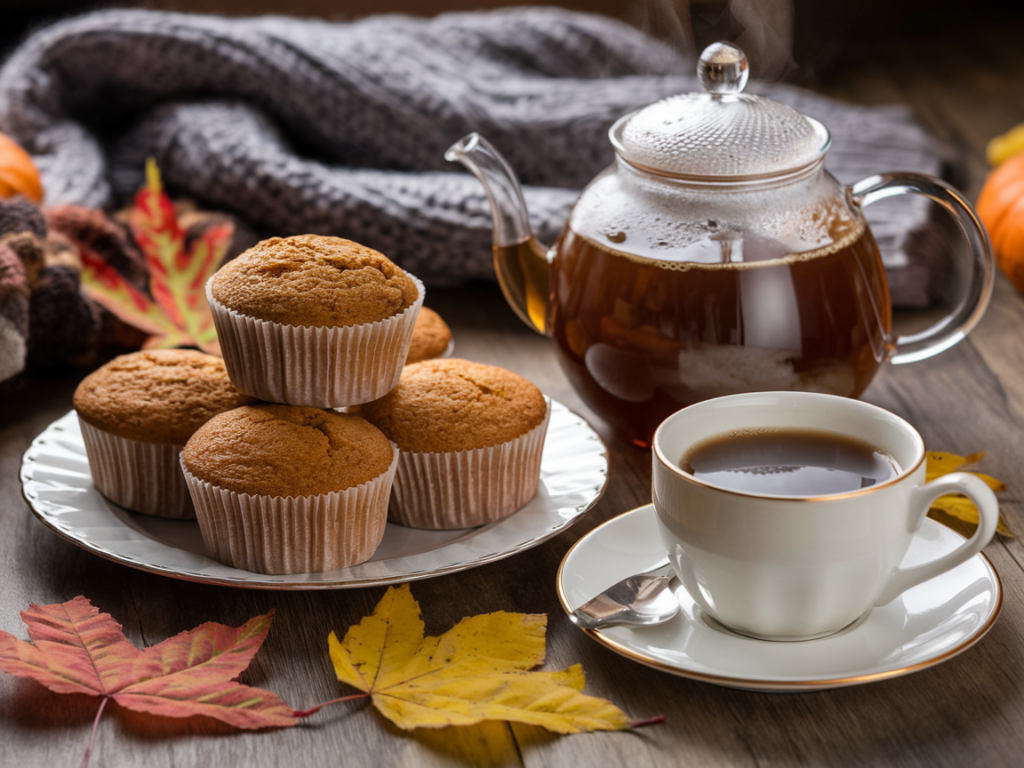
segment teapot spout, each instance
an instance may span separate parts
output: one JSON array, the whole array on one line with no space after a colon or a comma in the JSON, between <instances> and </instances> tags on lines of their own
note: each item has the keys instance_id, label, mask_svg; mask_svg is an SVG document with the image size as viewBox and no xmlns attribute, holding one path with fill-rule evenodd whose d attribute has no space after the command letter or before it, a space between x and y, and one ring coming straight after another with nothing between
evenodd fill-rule
<instances>
[{"instance_id":1,"label":"teapot spout","mask_svg":"<svg viewBox=\"0 0 1024 768\"><path fill-rule=\"evenodd\" d=\"M508 303L525 323L539 333L548 335L549 277L548 248L538 242L532 233L526 207L519 184L507 161L479 134L471 133L454 144L445 153L445 159L463 164L483 185L492 209L493 223L493 248L495 268L499 283Z\"/></svg>"}]
</instances>

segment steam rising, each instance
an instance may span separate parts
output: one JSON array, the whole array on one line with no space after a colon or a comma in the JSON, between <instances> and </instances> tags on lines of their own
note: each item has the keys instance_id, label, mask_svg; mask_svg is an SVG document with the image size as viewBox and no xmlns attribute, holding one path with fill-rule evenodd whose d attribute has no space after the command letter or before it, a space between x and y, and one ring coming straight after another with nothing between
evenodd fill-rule
<instances>
[{"instance_id":1,"label":"steam rising","mask_svg":"<svg viewBox=\"0 0 1024 768\"><path fill-rule=\"evenodd\" d=\"M733 42L743 49L751 63L753 77L763 80L778 80L794 66L792 58L794 39L794 13L792 0L641 0L635 11L635 23L642 29L673 44L679 49L693 56L708 44L720 40Z\"/></svg>"},{"instance_id":2,"label":"steam rising","mask_svg":"<svg viewBox=\"0 0 1024 768\"><path fill-rule=\"evenodd\" d=\"M732 13L744 30L735 41L746 53L749 61L754 62L752 69L756 77L769 80L781 77L790 66L793 47L793 12L791 0L733 0L729 5Z\"/></svg>"}]
</instances>

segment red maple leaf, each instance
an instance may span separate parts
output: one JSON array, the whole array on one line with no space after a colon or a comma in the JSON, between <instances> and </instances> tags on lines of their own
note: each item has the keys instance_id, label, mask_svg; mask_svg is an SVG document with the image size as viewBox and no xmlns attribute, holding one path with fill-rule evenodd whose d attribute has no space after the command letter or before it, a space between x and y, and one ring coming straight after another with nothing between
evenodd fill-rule
<instances>
[{"instance_id":1,"label":"red maple leaf","mask_svg":"<svg viewBox=\"0 0 1024 768\"><path fill-rule=\"evenodd\" d=\"M179 222L172 201L165 193L155 161L151 157L146 164L147 185L137 194L130 216L132 232L146 259L151 298L133 286L83 242L77 243L82 259L81 281L83 289L89 297L123 321L151 335L143 348L171 348L179 346L196 346L211 354L220 354L215 328L205 295L205 285L224 259L234 233L234 225L229 223L209 227L186 248L186 231Z\"/></svg>"},{"instance_id":2,"label":"red maple leaf","mask_svg":"<svg viewBox=\"0 0 1024 768\"><path fill-rule=\"evenodd\" d=\"M139 651L123 635L121 627L108 613L102 613L81 595L65 603L31 607L20 613L33 642L24 642L0 630L0 671L33 679L56 693L80 693L103 697L85 758L87 763L97 724L106 702L112 699L125 708L163 716L178 717L205 715L244 729L295 725L292 710L274 693L234 682L234 678L246 669L263 642L272 621L272 613L252 618L238 629L210 622Z\"/></svg>"}]
</instances>

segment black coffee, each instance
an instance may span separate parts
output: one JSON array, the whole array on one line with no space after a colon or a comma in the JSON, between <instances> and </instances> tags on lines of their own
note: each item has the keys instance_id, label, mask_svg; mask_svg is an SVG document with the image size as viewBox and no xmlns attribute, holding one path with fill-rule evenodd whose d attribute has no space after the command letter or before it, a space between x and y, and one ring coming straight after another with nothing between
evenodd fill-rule
<instances>
[{"instance_id":1,"label":"black coffee","mask_svg":"<svg viewBox=\"0 0 1024 768\"><path fill-rule=\"evenodd\" d=\"M809 497L843 493L873 486L895 477L901 470L896 460L873 445L845 435L816 430L776 429L727 433L707 439L692 447L679 463L683 470L708 483L748 493Z\"/></svg>"}]
</instances>

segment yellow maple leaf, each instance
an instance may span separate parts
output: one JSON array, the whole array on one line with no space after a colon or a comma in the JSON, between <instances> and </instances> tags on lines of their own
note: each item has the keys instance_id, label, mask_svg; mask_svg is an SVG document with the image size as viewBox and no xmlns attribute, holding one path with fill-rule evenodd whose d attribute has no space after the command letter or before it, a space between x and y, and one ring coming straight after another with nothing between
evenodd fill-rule
<instances>
[{"instance_id":1,"label":"yellow maple leaf","mask_svg":"<svg viewBox=\"0 0 1024 768\"><path fill-rule=\"evenodd\" d=\"M968 456L962 456L946 452L928 452L926 460L926 481L930 481L947 474L960 470L963 466L976 463L984 457L984 452L977 452ZM969 498L958 494L944 496L932 502L929 512L940 511L968 524L977 525L979 521L977 508ZM1006 487L1004 483L988 475L976 472L969 472L983 481L995 492L1005 491ZM1016 536L1000 516L997 530L1001 535Z\"/></svg>"},{"instance_id":2,"label":"yellow maple leaf","mask_svg":"<svg viewBox=\"0 0 1024 768\"><path fill-rule=\"evenodd\" d=\"M580 664L558 672L528 671L545 661L546 615L499 612L468 617L440 637L425 637L420 608L407 585L389 589L371 614L349 630L341 642L333 632L329 636L329 651L338 679L370 695L379 712L405 730L475 724L485 720L506 720L536 725L560 733L600 730L620 730L634 725L626 714L606 700L583 695L584 675Z\"/></svg>"}]
</instances>

